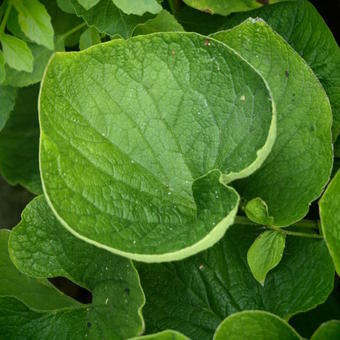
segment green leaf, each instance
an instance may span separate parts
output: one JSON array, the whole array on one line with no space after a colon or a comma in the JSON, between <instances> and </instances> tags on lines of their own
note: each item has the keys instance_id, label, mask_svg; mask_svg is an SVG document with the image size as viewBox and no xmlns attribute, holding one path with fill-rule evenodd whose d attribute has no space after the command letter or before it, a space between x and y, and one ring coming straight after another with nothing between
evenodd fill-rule
<instances>
[{"instance_id":1,"label":"green leaf","mask_svg":"<svg viewBox=\"0 0 340 340\"><path fill-rule=\"evenodd\" d=\"M92 7L96 5L99 1L100 0L77 0L80 5L82 6L87 10L88 10Z\"/></svg>"},{"instance_id":2,"label":"green leaf","mask_svg":"<svg viewBox=\"0 0 340 340\"><path fill-rule=\"evenodd\" d=\"M7 86L0 86L0 104L1 102L0 109L0 132L1 132L10 116L10 114L14 108L16 95L17 91L15 88Z\"/></svg>"},{"instance_id":3,"label":"green leaf","mask_svg":"<svg viewBox=\"0 0 340 340\"><path fill-rule=\"evenodd\" d=\"M334 156L338 158L340 158L340 139L339 137L334 145Z\"/></svg>"},{"instance_id":4,"label":"green leaf","mask_svg":"<svg viewBox=\"0 0 340 340\"><path fill-rule=\"evenodd\" d=\"M272 28L287 40L292 47L304 58L313 70L321 82L329 97L333 111L333 139L335 140L340 132L340 50L336 41L326 23L318 12L309 1L303 0L298 1L290 1L263 7L257 10L246 13L235 14L225 18L225 24L215 30L220 30L232 27L240 23L249 16L254 17L260 17L267 21Z\"/></svg>"},{"instance_id":5,"label":"green leaf","mask_svg":"<svg viewBox=\"0 0 340 340\"><path fill-rule=\"evenodd\" d=\"M335 268L338 274L340 274L340 208L340 172L339 170L332 180L319 203L320 216L322 232L328 248L334 262Z\"/></svg>"},{"instance_id":6,"label":"green leaf","mask_svg":"<svg viewBox=\"0 0 340 340\"><path fill-rule=\"evenodd\" d=\"M79 42L79 49L82 50L87 48L93 45L97 44L101 42L100 36L98 32L94 27L91 27L87 29L81 34Z\"/></svg>"},{"instance_id":7,"label":"green leaf","mask_svg":"<svg viewBox=\"0 0 340 340\"><path fill-rule=\"evenodd\" d=\"M32 52L24 41L10 35L6 34L1 34L0 39L2 45L4 57L7 64L11 67L19 71L33 72L33 59Z\"/></svg>"},{"instance_id":8,"label":"green leaf","mask_svg":"<svg viewBox=\"0 0 340 340\"><path fill-rule=\"evenodd\" d=\"M315 308L304 313L300 313L296 315L290 319L290 324L304 337L309 339L321 324L329 320L336 319L340 319L340 307L339 303L340 299L340 283L335 279L335 285L333 291L324 303L319 305Z\"/></svg>"},{"instance_id":9,"label":"green leaf","mask_svg":"<svg viewBox=\"0 0 340 340\"><path fill-rule=\"evenodd\" d=\"M53 52L45 47L37 45L32 43L27 43L33 55L34 61L33 66L33 70L29 72L25 71L19 71L5 65L6 73L6 79L4 84L16 87L23 87L31 85L40 82L42 78L45 68Z\"/></svg>"},{"instance_id":10,"label":"green leaf","mask_svg":"<svg viewBox=\"0 0 340 340\"><path fill-rule=\"evenodd\" d=\"M134 35L142 35L154 33L159 32L176 32L184 31L183 27L179 24L175 17L166 10L162 10L156 17L149 20L143 24L138 25L134 31Z\"/></svg>"},{"instance_id":11,"label":"green leaf","mask_svg":"<svg viewBox=\"0 0 340 340\"><path fill-rule=\"evenodd\" d=\"M69 0L56 0L56 3L60 9L66 13L71 14L75 14L75 11L73 6ZM48 1L49 3L49 0L45 0Z\"/></svg>"},{"instance_id":12,"label":"green leaf","mask_svg":"<svg viewBox=\"0 0 340 340\"><path fill-rule=\"evenodd\" d=\"M128 15L124 13L118 8L114 4L112 0L100 0L98 4L87 11L75 0L70 0L78 16L82 17L89 26L93 26L100 32L113 36L117 34L124 38L128 38L132 35L135 28L139 25L154 17L154 15L146 13L142 16L134 15Z\"/></svg>"},{"instance_id":13,"label":"green leaf","mask_svg":"<svg viewBox=\"0 0 340 340\"><path fill-rule=\"evenodd\" d=\"M15 306L4 307L8 301L0 302L0 310L6 311L7 315L1 315L0 319L7 321L1 323L1 332L9 338L19 338L23 336L26 338L43 339L49 338L48 334L54 334L55 338L62 339L66 338L81 339L87 337L91 339L123 339L135 336L143 331L143 321L141 315L141 309L144 303L144 296L140 286L138 275L130 260L118 257L79 240L66 231L58 222L49 208L42 195L31 202L24 210L21 223L11 231L9 242L9 250L12 261L20 271L31 277L43 278L61 276L69 279L92 292L92 303L65 309L57 309L50 313L37 313L22 306L17 301ZM30 319L29 326L26 319Z\"/></svg>"},{"instance_id":14,"label":"green leaf","mask_svg":"<svg viewBox=\"0 0 340 340\"><path fill-rule=\"evenodd\" d=\"M274 221L273 217L269 215L268 211L268 207L267 205L261 198L257 197L247 202L247 203L244 210L248 219L258 224L267 225L272 225Z\"/></svg>"},{"instance_id":15,"label":"green leaf","mask_svg":"<svg viewBox=\"0 0 340 340\"><path fill-rule=\"evenodd\" d=\"M214 340L234 340L245 339L268 340L303 340L290 325L284 320L273 314L261 311L246 311L234 314L225 319L219 326L214 336Z\"/></svg>"},{"instance_id":16,"label":"green leaf","mask_svg":"<svg viewBox=\"0 0 340 340\"><path fill-rule=\"evenodd\" d=\"M37 194L42 192L39 169L38 159L39 137L38 108L37 110L38 100L39 86L30 86L18 90L14 109L9 119L0 134L0 170L2 175L10 184L14 185L19 184L26 188L30 191Z\"/></svg>"},{"instance_id":17,"label":"green leaf","mask_svg":"<svg viewBox=\"0 0 340 340\"><path fill-rule=\"evenodd\" d=\"M8 252L8 241L10 233L7 229L0 229L0 268L1 272L0 281L0 302L2 297L14 297L24 303L31 308L36 309L51 311L68 307L80 307L80 303L64 295L53 287L47 279L39 280L25 275L16 268L10 259ZM1 308L1 301L0 303L0 310Z\"/></svg>"},{"instance_id":18,"label":"green leaf","mask_svg":"<svg viewBox=\"0 0 340 340\"><path fill-rule=\"evenodd\" d=\"M210 14L218 14L226 16L233 12L237 12L248 11L255 8L262 6L264 4L271 4L280 1L287 1L285 0L184 0L185 3L190 6L199 10L206 12Z\"/></svg>"},{"instance_id":19,"label":"green leaf","mask_svg":"<svg viewBox=\"0 0 340 340\"><path fill-rule=\"evenodd\" d=\"M112 0L115 5L126 14L132 14L141 16L147 12L154 14L156 14L162 11L162 6L156 1L158 0Z\"/></svg>"},{"instance_id":20,"label":"green leaf","mask_svg":"<svg viewBox=\"0 0 340 340\"><path fill-rule=\"evenodd\" d=\"M329 101L320 83L303 59L277 34L262 19L249 19L232 30L216 33L213 37L226 43L248 61L267 81L276 105L278 119L277 130L277 138L272 151L259 171L234 185L243 197L249 200L255 197L260 197L267 203L270 215L274 217L274 224L278 226L287 226L301 219L308 211L310 203L320 195L329 178L332 165L331 125L332 119Z\"/></svg>"},{"instance_id":21,"label":"green leaf","mask_svg":"<svg viewBox=\"0 0 340 340\"><path fill-rule=\"evenodd\" d=\"M12 0L13 5L18 12L19 13L18 20L20 26L25 35L30 39L40 45L42 45L51 50L55 49L54 48L54 33L53 28L51 22L51 18L48 13L44 5L37 0L27 0L23 1L19 0Z\"/></svg>"},{"instance_id":22,"label":"green leaf","mask_svg":"<svg viewBox=\"0 0 340 340\"><path fill-rule=\"evenodd\" d=\"M311 339L312 340L337 340L339 339L340 329L340 321L336 320L332 320L325 323L321 325L318 329L313 335Z\"/></svg>"},{"instance_id":23,"label":"green leaf","mask_svg":"<svg viewBox=\"0 0 340 340\"><path fill-rule=\"evenodd\" d=\"M0 84L3 83L6 77L5 68L5 59L3 54L0 50ZM1 126L0 129L1 131Z\"/></svg>"},{"instance_id":24,"label":"green leaf","mask_svg":"<svg viewBox=\"0 0 340 340\"><path fill-rule=\"evenodd\" d=\"M64 226L82 239L121 255L143 261L165 261L183 258L209 247L219 240L233 220L237 210L239 198L237 193L226 184L234 179L247 176L260 166L270 151L275 137L275 120L268 90L259 75L230 49L221 43L193 33L162 33L109 42L78 53L57 53L50 63L43 81L40 98L40 120L42 132L40 152L41 172L48 202ZM65 204L65 194L70 200Z\"/></svg>"},{"instance_id":25,"label":"green leaf","mask_svg":"<svg viewBox=\"0 0 340 340\"><path fill-rule=\"evenodd\" d=\"M267 273L278 265L282 258L285 246L285 235L274 231L265 231L264 233L260 234L251 246L248 251L247 256L247 261L252 273L257 281L262 285L264 285L265 280Z\"/></svg>"},{"instance_id":26,"label":"green leaf","mask_svg":"<svg viewBox=\"0 0 340 340\"><path fill-rule=\"evenodd\" d=\"M178 332L171 330L166 330L161 332L149 335L148 335L137 337L130 339L131 340L189 340L189 338Z\"/></svg>"},{"instance_id":27,"label":"green leaf","mask_svg":"<svg viewBox=\"0 0 340 340\"><path fill-rule=\"evenodd\" d=\"M179 262L159 264L146 264L138 263L137 268L140 274L142 286L146 296L146 304L143 310L148 334L168 328L180 331L187 336L194 339L211 339L216 328L224 318L239 311L257 309L269 311L285 319L289 319L293 315L310 309L326 300L333 288L334 268L326 246L323 241L298 237L287 236L285 252L279 265L268 273L264 286L260 285L254 278L249 269L246 258L248 249L260 232L261 228L256 229L255 225L233 225L227 232L224 238L215 246L204 252Z\"/></svg>"}]
</instances>

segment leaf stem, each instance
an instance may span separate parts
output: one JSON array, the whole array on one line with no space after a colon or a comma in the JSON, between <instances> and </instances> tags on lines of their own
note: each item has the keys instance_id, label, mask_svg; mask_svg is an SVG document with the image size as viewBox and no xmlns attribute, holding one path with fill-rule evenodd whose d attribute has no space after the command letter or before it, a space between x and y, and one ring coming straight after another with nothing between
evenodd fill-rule
<instances>
[{"instance_id":1,"label":"leaf stem","mask_svg":"<svg viewBox=\"0 0 340 340\"><path fill-rule=\"evenodd\" d=\"M4 33L7 22L12 6L12 5L11 1L9 1L2 21L0 27L0 36Z\"/></svg>"},{"instance_id":2,"label":"leaf stem","mask_svg":"<svg viewBox=\"0 0 340 340\"><path fill-rule=\"evenodd\" d=\"M323 236L315 233L309 233L297 232L289 230L287 230L284 228L272 226L262 226L267 229L271 230L287 235L302 237L312 238L323 239ZM317 221L309 220L302 220L290 226L291 227L307 228L314 229L318 230L318 223ZM253 222L242 216L236 216L235 221L236 225L237 224L259 226L261 226L260 225Z\"/></svg>"},{"instance_id":3,"label":"leaf stem","mask_svg":"<svg viewBox=\"0 0 340 340\"><path fill-rule=\"evenodd\" d=\"M68 31L58 37L59 39L63 40L70 36L71 35L87 25L86 22L84 22L74 27Z\"/></svg>"}]
</instances>

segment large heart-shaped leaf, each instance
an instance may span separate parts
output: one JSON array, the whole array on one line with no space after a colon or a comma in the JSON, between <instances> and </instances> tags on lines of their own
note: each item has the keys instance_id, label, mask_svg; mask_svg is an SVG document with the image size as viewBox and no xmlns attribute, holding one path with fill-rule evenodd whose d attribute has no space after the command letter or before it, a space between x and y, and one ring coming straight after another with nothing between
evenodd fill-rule
<instances>
[{"instance_id":1,"label":"large heart-shaped leaf","mask_svg":"<svg viewBox=\"0 0 340 340\"><path fill-rule=\"evenodd\" d=\"M225 319L219 326L214 336L214 340L234 340L245 339L268 340L302 340L298 333L286 322L275 315L267 312L259 311L247 311L234 314Z\"/></svg>"},{"instance_id":2,"label":"large heart-shaped leaf","mask_svg":"<svg viewBox=\"0 0 340 340\"><path fill-rule=\"evenodd\" d=\"M236 224L232 226L220 242L208 250L182 261L166 264L138 264L137 268L140 274L142 286L146 296L146 304L143 310L147 334L169 328L177 330L194 339L211 339L217 326L228 316L239 311L258 309L272 312L285 319L297 313L308 310L321 303L325 300L332 290L334 277L334 268L326 246L322 240L287 236L285 252L279 265L268 273L263 287L253 277L247 264L247 252L250 246L261 231L260 227Z\"/></svg>"},{"instance_id":3,"label":"large heart-shaped leaf","mask_svg":"<svg viewBox=\"0 0 340 340\"><path fill-rule=\"evenodd\" d=\"M240 13L234 14L222 20L214 19L219 27L214 27L215 31L230 28L239 24L249 17L258 17L262 18L292 46L307 62L313 70L321 82L327 93L333 109L333 138L336 139L340 132L340 50L338 44L329 28L322 17L309 1L305 0L300 0L296 1L289 1L263 7L259 9L246 13ZM203 22L201 18L199 22Z\"/></svg>"},{"instance_id":4,"label":"large heart-shaped leaf","mask_svg":"<svg viewBox=\"0 0 340 340\"><path fill-rule=\"evenodd\" d=\"M61 338L83 339L87 337L91 339L119 339L132 337L141 333L144 325L141 315L141 309L144 303L144 296L140 286L138 275L130 260L117 256L77 239L65 230L58 222L45 201L44 197L40 196L27 206L24 211L21 223L11 231L9 242L9 250L11 259L21 272L31 277L42 278L61 276L69 279L92 292L92 303L65 308L55 308L50 312L46 311L46 302L34 300L35 306L14 294L7 294L2 291L2 295L14 295L27 304L27 306L15 299L4 298L0 300L0 315L1 333L6 338L23 338L46 339L51 333L56 338ZM20 294L25 296L31 292L25 288ZM39 301L42 307L36 306ZM16 279L11 276L7 280ZM15 285L21 284L15 281Z\"/></svg>"},{"instance_id":5,"label":"large heart-shaped leaf","mask_svg":"<svg viewBox=\"0 0 340 340\"><path fill-rule=\"evenodd\" d=\"M319 203L320 211L321 225L324 237L329 250L334 262L337 273L340 275L340 208L340 169L332 180L322 198Z\"/></svg>"},{"instance_id":6,"label":"large heart-shaped leaf","mask_svg":"<svg viewBox=\"0 0 340 340\"><path fill-rule=\"evenodd\" d=\"M164 33L145 36L138 36L127 41L117 40L77 53L57 53L51 61L44 77L40 98L41 146L40 151L41 173L48 202L63 225L79 237L118 254L144 261L165 261L183 258L211 246L221 238L236 214L239 198L235 190L227 186L230 181L247 176L260 166L270 151L275 138L276 122L270 95L263 80L249 65L224 44L193 33Z\"/></svg>"},{"instance_id":7,"label":"large heart-shaped leaf","mask_svg":"<svg viewBox=\"0 0 340 340\"><path fill-rule=\"evenodd\" d=\"M331 125L332 121L331 110L328 98L320 83L306 63L288 44L282 37L277 34L261 19L249 19L240 25L228 31L219 32L212 36L217 39L223 41L238 52L257 69L269 84L276 105L278 118L276 142L271 153L259 171L247 178L237 183L236 187L243 196L249 199L260 197L266 202L269 208L269 215L274 216L274 225L285 226L291 224L302 218L308 211L310 203L319 196L328 180L331 172L332 160Z\"/></svg>"}]
</instances>

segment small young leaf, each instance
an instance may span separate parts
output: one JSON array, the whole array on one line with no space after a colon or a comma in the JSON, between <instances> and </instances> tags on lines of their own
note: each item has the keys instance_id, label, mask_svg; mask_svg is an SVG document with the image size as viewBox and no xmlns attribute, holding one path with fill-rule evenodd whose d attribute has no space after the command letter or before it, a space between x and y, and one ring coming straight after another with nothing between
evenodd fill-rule
<instances>
[{"instance_id":1,"label":"small young leaf","mask_svg":"<svg viewBox=\"0 0 340 340\"><path fill-rule=\"evenodd\" d=\"M0 39L2 45L4 57L7 64L11 67L19 71L33 72L33 59L32 52L24 41L17 38L13 36L6 34L1 34Z\"/></svg>"},{"instance_id":2,"label":"small young leaf","mask_svg":"<svg viewBox=\"0 0 340 340\"><path fill-rule=\"evenodd\" d=\"M42 195L32 201L25 209L22 216L22 220L11 232L9 242L9 251L11 259L15 265L22 273L34 278L47 278L61 276L65 277L92 292L92 303L77 305L71 308L59 308L49 312L40 313L43 309L36 306L33 310L23 305L18 300L11 301L0 299L0 316L1 335L5 334L5 338L47 339L51 333L57 339L83 339L87 337L91 339L125 339L138 335L143 331L144 325L141 313L141 309L145 301L137 273L131 261L119 257L80 240L67 231L56 219ZM25 327L28 318L30 327ZM8 310L9 304L13 306Z\"/></svg>"},{"instance_id":3,"label":"small young leaf","mask_svg":"<svg viewBox=\"0 0 340 340\"><path fill-rule=\"evenodd\" d=\"M16 87L24 87L40 82L42 78L44 70L53 52L45 47L32 43L27 43L28 46L32 53L33 57L33 69L31 72L23 71L19 71L10 67L7 65L5 65L6 75L6 79L3 85L8 85Z\"/></svg>"},{"instance_id":4,"label":"small young leaf","mask_svg":"<svg viewBox=\"0 0 340 340\"><path fill-rule=\"evenodd\" d=\"M38 44L46 47L51 50L55 49L54 48L54 33L53 28L51 22L51 18L48 13L44 5L37 0L27 0L23 1L19 0L13 0L13 4L15 8L19 13L18 20L20 26L25 35L30 39Z\"/></svg>"},{"instance_id":5,"label":"small young leaf","mask_svg":"<svg viewBox=\"0 0 340 340\"><path fill-rule=\"evenodd\" d=\"M327 245L334 262L337 273L340 275L340 169L332 180L324 194L319 203L320 215L322 231Z\"/></svg>"},{"instance_id":6,"label":"small young leaf","mask_svg":"<svg viewBox=\"0 0 340 340\"><path fill-rule=\"evenodd\" d=\"M250 220L258 224L267 225L272 225L275 219L271 216L269 216L267 204L260 198L255 198L249 201L248 201L245 207L245 212L249 220Z\"/></svg>"},{"instance_id":7,"label":"small young leaf","mask_svg":"<svg viewBox=\"0 0 340 340\"><path fill-rule=\"evenodd\" d=\"M81 34L79 42L79 49L82 50L87 48L93 45L100 43L101 41L99 33L94 27L90 27L87 29Z\"/></svg>"},{"instance_id":8,"label":"small young leaf","mask_svg":"<svg viewBox=\"0 0 340 340\"><path fill-rule=\"evenodd\" d=\"M260 76L234 52L221 43L193 33L161 33L131 38L127 41L120 39L73 54L57 53L50 63L45 75L40 96L40 118L42 133L40 155L41 172L48 201L66 227L90 242L118 254L142 261L167 261L183 258L207 248L219 240L233 221L239 201L238 194L227 184L233 179L245 177L259 168L270 151L275 139L275 116L267 87ZM65 194L71 199L65 207Z\"/></svg>"},{"instance_id":9,"label":"small young leaf","mask_svg":"<svg viewBox=\"0 0 340 340\"><path fill-rule=\"evenodd\" d=\"M162 6L159 4L157 0L112 0L115 5L121 10L125 13L129 15L132 14L141 16L147 12L154 14L158 13L162 10Z\"/></svg>"},{"instance_id":10,"label":"small young leaf","mask_svg":"<svg viewBox=\"0 0 340 340\"><path fill-rule=\"evenodd\" d=\"M340 330L340 321L336 320L332 320L322 324L313 335L312 334L311 340L339 340Z\"/></svg>"},{"instance_id":11,"label":"small young leaf","mask_svg":"<svg viewBox=\"0 0 340 340\"><path fill-rule=\"evenodd\" d=\"M94 6L100 1L98 0L77 0L79 4L85 8L87 10L88 10Z\"/></svg>"},{"instance_id":12,"label":"small young leaf","mask_svg":"<svg viewBox=\"0 0 340 340\"><path fill-rule=\"evenodd\" d=\"M285 319L289 318L293 315L308 310L325 301L333 289L334 275L334 267L324 241L307 238L287 236L285 251L282 260L278 266L268 273L264 286L260 285L254 278L247 264L247 251L262 229L252 225L235 225L230 227L223 239L213 247L201 253L182 261L162 264L149 264L137 263L137 268L141 278L142 286L146 296L146 304L142 311L149 332L157 332L167 328L179 331L193 339L211 339L215 330L219 324L227 316L240 311L257 309L269 311Z\"/></svg>"},{"instance_id":13,"label":"small young leaf","mask_svg":"<svg viewBox=\"0 0 340 340\"><path fill-rule=\"evenodd\" d=\"M10 184L14 185L19 184L26 188L33 193L38 194L42 192L38 160L39 136L38 110L37 110L39 87L36 85L19 89L17 92L15 107L2 131L0 133L0 170L1 174Z\"/></svg>"},{"instance_id":14,"label":"small young leaf","mask_svg":"<svg viewBox=\"0 0 340 340\"><path fill-rule=\"evenodd\" d=\"M281 233L274 231L265 231L264 233L260 234L251 246L248 251L247 256L247 261L252 273L257 281L262 285L264 285L265 280L267 273L278 265L282 258L285 246L285 236Z\"/></svg>"},{"instance_id":15,"label":"small young leaf","mask_svg":"<svg viewBox=\"0 0 340 340\"><path fill-rule=\"evenodd\" d=\"M303 340L300 336L286 321L271 313L260 311L246 311L231 315L220 324L217 329L214 336L214 340L235 340L246 339L269 340Z\"/></svg>"},{"instance_id":16,"label":"small young leaf","mask_svg":"<svg viewBox=\"0 0 340 340\"><path fill-rule=\"evenodd\" d=\"M154 33L159 32L177 32L184 31L183 27L179 24L175 17L166 10L162 10L156 17L151 19L144 23L137 26L133 34L136 35L142 35Z\"/></svg>"}]
</instances>

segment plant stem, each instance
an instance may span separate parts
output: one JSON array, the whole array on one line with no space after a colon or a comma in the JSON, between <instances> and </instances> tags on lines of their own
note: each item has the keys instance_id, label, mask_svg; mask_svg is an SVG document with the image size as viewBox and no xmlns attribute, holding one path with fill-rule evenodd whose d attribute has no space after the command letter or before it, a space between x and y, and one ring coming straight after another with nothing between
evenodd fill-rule
<instances>
[{"instance_id":1,"label":"plant stem","mask_svg":"<svg viewBox=\"0 0 340 340\"><path fill-rule=\"evenodd\" d=\"M289 230L287 230L284 228L272 226L263 226L267 229L275 231L283 234L300 237L323 239L323 236L315 233L309 233L297 232ZM314 229L318 230L318 223L317 221L307 220L302 220L290 226L291 227L307 228ZM242 216L236 216L235 221L236 224L249 225L260 226L260 225L253 222Z\"/></svg>"},{"instance_id":2,"label":"plant stem","mask_svg":"<svg viewBox=\"0 0 340 340\"><path fill-rule=\"evenodd\" d=\"M7 22L12 6L11 0L10 2L9 0L7 7L2 21L0 27L0 36L4 33Z\"/></svg>"},{"instance_id":3,"label":"plant stem","mask_svg":"<svg viewBox=\"0 0 340 340\"><path fill-rule=\"evenodd\" d=\"M276 227L270 226L264 226L268 229L271 230L287 235L295 236L300 237L315 238L319 239L323 239L323 236L318 234L312 233L308 233L296 232L288 230L286 230L283 228Z\"/></svg>"},{"instance_id":4,"label":"plant stem","mask_svg":"<svg viewBox=\"0 0 340 340\"><path fill-rule=\"evenodd\" d=\"M65 39L69 36L76 32L87 25L85 22L82 23L74 27L68 31L58 37L63 40Z\"/></svg>"}]
</instances>

